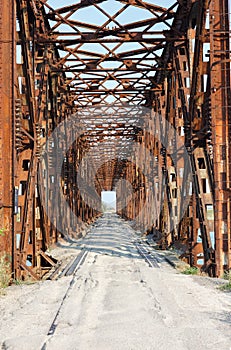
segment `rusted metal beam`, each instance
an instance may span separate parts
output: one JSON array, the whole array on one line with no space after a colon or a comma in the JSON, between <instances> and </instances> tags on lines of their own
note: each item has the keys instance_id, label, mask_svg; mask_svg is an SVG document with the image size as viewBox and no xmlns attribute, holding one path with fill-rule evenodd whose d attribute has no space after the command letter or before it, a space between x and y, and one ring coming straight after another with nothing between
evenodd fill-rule
<instances>
[{"instance_id":1,"label":"rusted metal beam","mask_svg":"<svg viewBox=\"0 0 231 350\"><path fill-rule=\"evenodd\" d=\"M213 0L210 4L210 59L211 93L211 106L212 130L213 152L214 176L214 209L215 215L214 220L216 239L216 253L217 275L222 275L225 269L229 269L231 265L230 236L230 193L229 189L230 181L230 114L231 107L230 80L230 37L229 14L228 0L217 1Z\"/></svg>"},{"instance_id":2,"label":"rusted metal beam","mask_svg":"<svg viewBox=\"0 0 231 350\"><path fill-rule=\"evenodd\" d=\"M12 269L14 262L14 216L15 210L14 191L14 166L15 156L13 148L14 146L14 137L12 127L14 124L14 69L15 65L14 60L14 2L10 0L9 1L3 0L0 4L0 227L1 231L0 240L0 250L2 255L4 252L12 264Z\"/></svg>"},{"instance_id":3,"label":"rusted metal beam","mask_svg":"<svg viewBox=\"0 0 231 350\"><path fill-rule=\"evenodd\" d=\"M52 259L45 254L46 247L57 241L59 235L66 237L77 237L85 227L99 215L99 198L90 194L89 203L85 203L76 184L78 170L87 155L96 148L81 176L86 191L90 190L88 182L93 177L98 195L104 189L111 190L117 186L119 202L118 212L127 219L137 219L137 226L147 233L160 231L159 243L162 247L183 245L182 257L187 261L204 269L211 275L220 275L231 266L230 187L230 62L228 1L178 1L168 8L138 0L118 1L121 5L116 13L104 6L105 1L86 0L61 7L51 6L49 0L31 1L20 0L10 1L3 0L0 22L0 78L2 82L0 89L1 110L0 145L0 213L6 233L0 240L1 248L8 252L14 251L16 277L24 277L27 273L35 278L42 277L44 264L54 265ZM72 219L58 204L55 208L52 203L59 203L59 197L54 185L54 180L60 180L55 170L57 159L49 160L49 175L38 169L42 145L46 143L53 130L72 115L75 115L72 130L63 129L57 142L61 150L67 146L79 125L87 128L68 149L61 176L62 191L71 209L77 215ZM185 208L183 194L191 189L186 171L181 178L178 168L184 169L187 165L177 144L177 139L181 140L188 150L193 179L189 207ZM97 11L103 19L93 23L84 22L76 17L80 11L87 14L91 10ZM150 115L131 114L123 107L127 104L136 107L140 105L151 108ZM57 217L60 209L62 216L62 225L67 217L65 232L58 232L50 217ZM168 140L172 153L147 131L155 129ZM39 180L44 183L45 191L50 193L50 203L46 212L43 202L44 193L38 189ZM160 114L173 125L176 133L169 138L166 124L160 122ZM148 155L137 153L134 142L147 149L154 159L151 163ZM123 200L122 195L132 187L132 197ZM210 44L209 59L205 61L205 44ZM22 56L20 63L14 61L16 56L16 45ZM19 30L15 33L16 15L13 11L16 4ZM207 211L214 205L215 221ZM210 16L209 31L206 26L207 9ZM216 245L212 242L215 223ZM143 164L147 177L143 173L138 164ZM160 216L155 216L156 208L160 209ZM133 14L130 20L128 14L131 9ZM127 12L126 21L120 20ZM18 213L14 207L17 201ZM111 107L110 119L108 113Z\"/></svg>"}]
</instances>

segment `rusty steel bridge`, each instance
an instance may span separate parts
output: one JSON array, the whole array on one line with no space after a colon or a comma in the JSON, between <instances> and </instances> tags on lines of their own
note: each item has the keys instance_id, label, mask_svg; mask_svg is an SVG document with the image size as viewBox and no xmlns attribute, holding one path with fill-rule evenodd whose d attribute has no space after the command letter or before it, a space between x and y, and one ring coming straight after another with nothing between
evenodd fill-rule
<instances>
[{"instance_id":1,"label":"rusty steel bridge","mask_svg":"<svg viewBox=\"0 0 231 350\"><path fill-rule=\"evenodd\" d=\"M160 248L174 247L181 252L181 258L212 276L220 276L231 267L231 146L230 41L230 12L228 0L197 0L159 1L127 0L115 1L93 0L65 1L62 8L62 1L50 0L1 0L0 9L0 248L12 263L14 278L42 278L56 262L47 252L48 247L60 240L78 238L85 234L88 226L101 215L101 191L117 191L117 212L143 234L152 234Z\"/></svg>"}]
</instances>

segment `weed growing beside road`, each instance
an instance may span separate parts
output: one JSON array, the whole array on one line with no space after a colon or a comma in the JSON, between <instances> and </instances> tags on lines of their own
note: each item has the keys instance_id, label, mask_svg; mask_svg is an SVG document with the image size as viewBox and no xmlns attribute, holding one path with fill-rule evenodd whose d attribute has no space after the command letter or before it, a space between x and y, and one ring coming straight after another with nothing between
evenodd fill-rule
<instances>
[{"instance_id":1,"label":"weed growing beside road","mask_svg":"<svg viewBox=\"0 0 231 350\"><path fill-rule=\"evenodd\" d=\"M221 290L226 291L231 291L231 269L230 271L226 271L224 275L224 279L227 280L227 283L226 283L221 286L220 287Z\"/></svg>"},{"instance_id":2,"label":"weed growing beside road","mask_svg":"<svg viewBox=\"0 0 231 350\"><path fill-rule=\"evenodd\" d=\"M6 288L9 284L11 279L11 273L10 262L8 257L6 254L2 254L0 257L0 289Z\"/></svg>"},{"instance_id":3,"label":"weed growing beside road","mask_svg":"<svg viewBox=\"0 0 231 350\"><path fill-rule=\"evenodd\" d=\"M183 274L190 275L198 275L200 271L199 270L197 267L189 267L182 271Z\"/></svg>"}]
</instances>

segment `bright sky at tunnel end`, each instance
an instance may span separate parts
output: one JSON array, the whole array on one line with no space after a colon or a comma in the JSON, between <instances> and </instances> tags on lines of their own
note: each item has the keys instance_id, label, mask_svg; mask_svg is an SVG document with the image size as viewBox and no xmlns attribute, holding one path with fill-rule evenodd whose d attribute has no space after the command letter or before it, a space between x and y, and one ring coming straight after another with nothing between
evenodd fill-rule
<instances>
[{"instance_id":1,"label":"bright sky at tunnel end","mask_svg":"<svg viewBox=\"0 0 231 350\"><path fill-rule=\"evenodd\" d=\"M114 191L102 191L101 194L101 198L102 202L106 203L109 206L115 209L116 209L116 192Z\"/></svg>"}]
</instances>

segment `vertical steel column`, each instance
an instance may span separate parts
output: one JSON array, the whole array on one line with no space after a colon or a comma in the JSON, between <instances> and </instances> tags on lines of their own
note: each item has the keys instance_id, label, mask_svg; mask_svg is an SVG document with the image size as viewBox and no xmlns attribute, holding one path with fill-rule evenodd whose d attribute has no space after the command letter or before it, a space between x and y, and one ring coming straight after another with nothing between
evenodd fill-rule
<instances>
[{"instance_id":1,"label":"vertical steel column","mask_svg":"<svg viewBox=\"0 0 231 350\"><path fill-rule=\"evenodd\" d=\"M3 231L0 236L0 251L3 251L12 256L13 228L14 206L13 199L14 194L13 173L13 92L14 85L13 78L13 41L13 36L14 26L12 18L13 16L13 0L2 0L0 3L0 227Z\"/></svg>"},{"instance_id":2,"label":"vertical steel column","mask_svg":"<svg viewBox=\"0 0 231 350\"><path fill-rule=\"evenodd\" d=\"M212 0L210 3L210 61L211 87L211 106L213 147L214 163L214 173L215 201L214 205L215 211L215 217L216 253L217 275L221 276L230 263L227 258L229 254L227 240L230 240L230 215L228 203L230 199L230 193L228 190L228 182L230 171L229 155L230 139L229 131L230 91L230 60L229 33L228 0Z\"/></svg>"}]
</instances>

